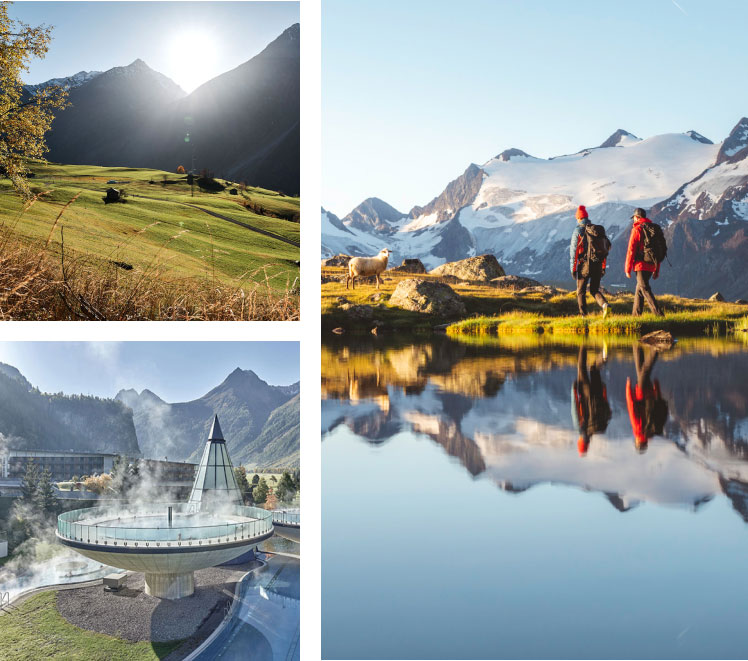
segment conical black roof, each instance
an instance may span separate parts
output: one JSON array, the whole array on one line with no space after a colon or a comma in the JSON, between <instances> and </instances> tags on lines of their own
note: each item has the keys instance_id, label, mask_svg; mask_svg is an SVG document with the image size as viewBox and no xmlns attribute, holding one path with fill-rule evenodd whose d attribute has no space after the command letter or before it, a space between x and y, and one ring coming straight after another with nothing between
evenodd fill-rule
<instances>
[{"instance_id":1,"label":"conical black roof","mask_svg":"<svg viewBox=\"0 0 748 661\"><path fill-rule=\"evenodd\" d=\"M217 415L215 415L210 431L208 438L208 440L224 440L222 432L219 421Z\"/></svg>"}]
</instances>

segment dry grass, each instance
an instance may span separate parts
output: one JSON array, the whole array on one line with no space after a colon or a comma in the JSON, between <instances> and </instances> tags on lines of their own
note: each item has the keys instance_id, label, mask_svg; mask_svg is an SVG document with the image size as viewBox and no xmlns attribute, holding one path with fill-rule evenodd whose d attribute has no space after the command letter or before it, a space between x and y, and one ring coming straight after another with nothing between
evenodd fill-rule
<instances>
[{"instance_id":1,"label":"dry grass","mask_svg":"<svg viewBox=\"0 0 748 661\"><path fill-rule=\"evenodd\" d=\"M25 205L14 222L0 226L0 320L299 320L299 284L297 279L287 281L284 292L273 286L266 267L244 274L232 284L216 279L214 270L204 278L172 277L160 252L181 234L176 234L167 241L146 267L126 270L108 258L79 254L65 248L63 217L66 209L76 201L77 194L61 209L45 242L30 242L22 239L13 231L18 219L45 193L40 193ZM50 247L50 238L58 225L62 243L55 252ZM116 248L121 249L135 236Z\"/></svg>"}]
</instances>

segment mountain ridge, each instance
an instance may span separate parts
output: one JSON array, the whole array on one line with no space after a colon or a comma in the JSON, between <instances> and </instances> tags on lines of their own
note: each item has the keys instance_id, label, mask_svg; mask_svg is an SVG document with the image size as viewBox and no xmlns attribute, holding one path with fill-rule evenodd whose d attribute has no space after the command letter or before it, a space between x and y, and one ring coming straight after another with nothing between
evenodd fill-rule
<instances>
[{"instance_id":1,"label":"mountain ridge","mask_svg":"<svg viewBox=\"0 0 748 661\"><path fill-rule=\"evenodd\" d=\"M299 52L300 30L297 22L285 30L249 60L205 83L189 94L164 75L152 69L142 59L102 72L84 72L24 88L27 96L47 85L78 78L69 88L70 107L58 112L46 137L49 161L68 164L152 168L173 171L181 164L189 168L195 156L195 170L206 169L217 176L291 194L299 192L299 139L300 107Z\"/></svg>"},{"instance_id":2,"label":"mountain ridge","mask_svg":"<svg viewBox=\"0 0 748 661\"><path fill-rule=\"evenodd\" d=\"M748 179L741 178L744 167L748 166L748 119L742 117L724 141L716 144L693 130L641 139L620 128L598 147L546 159L535 158L516 148L505 150L481 166L473 164L424 207L414 206L408 216L389 223L389 227L378 232L341 220L328 211L322 217L323 258L338 253L372 255L384 246L393 251L392 264L404 258L419 258L428 268L481 253L493 253L508 273L569 287L571 281L568 271L568 242L575 223L575 206L585 204L593 221L604 225L613 243L606 286L629 287L621 269L634 207L644 207L654 221L662 223L677 255L683 253L683 260L663 269L659 289L686 296L708 297L717 289L730 298L748 297L748 278L737 277L740 261L748 259L743 222L748 219ZM677 197L698 179L704 185L700 204L675 211ZM711 256L727 245L725 265ZM695 263L696 278L689 274Z\"/></svg>"},{"instance_id":3,"label":"mountain ridge","mask_svg":"<svg viewBox=\"0 0 748 661\"><path fill-rule=\"evenodd\" d=\"M132 389L119 391L115 398L131 409L144 457L198 461L214 413L219 416L230 453L236 462L252 463L276 460L297 461L299 456L285 450L295 442L298 451L298 426L290 433L288 420L276 439L265 428L272 415L299 394L299 382L283 386L271 386L253 371L236 368L219 384L200 397L184 402L167 402L147 388L139 394Z\"/></svg>"}]
</instances>

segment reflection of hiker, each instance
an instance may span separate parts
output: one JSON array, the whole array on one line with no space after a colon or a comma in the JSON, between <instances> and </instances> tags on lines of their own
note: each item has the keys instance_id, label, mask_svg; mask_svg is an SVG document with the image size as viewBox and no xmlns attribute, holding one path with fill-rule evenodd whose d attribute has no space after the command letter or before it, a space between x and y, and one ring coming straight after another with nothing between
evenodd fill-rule
<instances>
[{"instance_id":1,"label":"reflection of hiker","mask_svg":"<svg viewBox=\"0 0 748 661\"><path fill-rule=\"evenodd\" d=\"M668 406L666 400L662 397L658 380L651 381L651 373L658 357L658 353L655 349L645 348L640 344L633 347L635 367L637 374L637 383L635 388L632 387L630 378L627 378L626 389L626 397L628 412L637 449L641 452L646 451L649 439L653 436L662 434L668 415Z\"/></svg>"},{"instance_id":2,"label":"reflection of hiker","mask_svg":"<svg viewBox=\"0 0 748 661\"><path fill-rule=\"evenodd\" d=\"M665 257L667 249L663 233L660 227L649 220L644 209L637 208L632 217L634 221L629 241L625 264L625 276L630 279L632 269L636 274L636 288L634 297L632 315L637 316L642 313L643 301L646 300L648 306L653 313L659 316L664 316L654 296L649 283L652 276L657 279L659 275L660 264Z\"/></svg>"},{"instance_id":3,"label":"reflection of hiker","mask_svg":"<svg viewBox=\"0 0 748 661\"><path fill-rule=\"evenodd\" d=\"M605 355L599 357L587 371L587 348L581 347L579 353L577 371L577 377L572 386L572 418L580 434L578 441L578 449L580 456L585 456L589 447L591 436L595 433L601 433L605 431L611 416L611 409L607 399L606 387L601 378L600 369L605 360Z\"/></svg>"},{"instance_id":4,"label":"reflection of hiker","mask_svg":"<svg viewBox=\"0 0 748 661\"><path fill-rule=\"evenodd\" d=\"M606 236L604 227L600 225L594 225L590 222L585 206L580 205L576 213L577 223L572 235L570 247L570 264L571 272L577 283L577 300L580 315L586 316L587 312L586 294L588 283L590 293L603 310L603 317L607 316L608 304L604 296L600 291L600 282L605 272L606 261L610 246L610 242Z\"/></svg>"}]
</instances>

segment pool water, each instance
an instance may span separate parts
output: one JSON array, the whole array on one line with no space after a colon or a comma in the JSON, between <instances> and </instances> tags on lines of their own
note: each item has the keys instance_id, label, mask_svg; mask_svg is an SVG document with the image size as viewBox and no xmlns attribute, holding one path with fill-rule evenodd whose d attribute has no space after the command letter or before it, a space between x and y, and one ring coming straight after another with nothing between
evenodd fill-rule
<instances>
[{"instance_id":1,"label":"pool water","mask_svg":"<svg viewBox=\"0 0 748 661\"><path fill-rule=\"evenodd\" d=\"M466 344L440 337L412 342L338 341L323 347L323 585L323 658L744 658L748 653L745 624L748 613L748 586L744 577L748 543L748 351L743 343L712 340L684 341L665 353L622 341L556 344L523 339Z\"/></svg>"}]
</instances>

